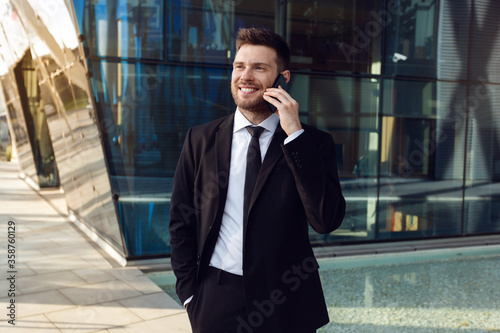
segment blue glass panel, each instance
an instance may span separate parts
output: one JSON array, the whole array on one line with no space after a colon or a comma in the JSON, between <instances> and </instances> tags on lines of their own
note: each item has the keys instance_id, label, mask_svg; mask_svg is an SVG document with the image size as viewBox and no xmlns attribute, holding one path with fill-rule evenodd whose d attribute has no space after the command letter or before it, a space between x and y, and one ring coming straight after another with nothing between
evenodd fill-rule
<instances>
[{"instance_id":1,"label":"blue glass panel","mask_svg":"<svg viewBox=\"0 0 500 333\"><path fill-rule=\"evenodd\" d=\"M162 66L106 62L92 62L91 66L94 73L93 81L98 93L97 97L100 116L100 126L104 136L112 175L120 176L169 177L173 175L186 132L192 126L210 121L234 111L234 106L229 89L230 69L172 66Z\"/></svg>"},{"instance_id":2,"label":"blue glass panel","mask_svg":"<svg viewBox=\"0 0 500 333\"><path fill-rule=\"evenodd\" d=\"M87 0L74 0L72 1L75 12L80 33L84 33L84 21L85 7Z\"/></svg>"},{"instance_id":3,"label":"blue glass panel","mask_svg":"<svg viewBox=\"0 0 500 333\"><path fill-rule=\"evenodd\" d=\"M97 0L95 1L86 1L85 6L80 1L75 3L75 7L82 33L85 35L85 43L91 56L114 57L146 59L163 59L164 13L164 0L150 0L146 2L138 0L125 0L115 1Z\"/></svg>"},{"instance_id":4,"label":"blue glass panel","mask_svg":"<svg viewBox=\"0 0 500 333\"><path fill-rule=\"evenodd\" d=\"M118 202L118 207L125 241L129 257L156 255L163 255L170 252L170 237L168 231L170 202Z\"/></svg>"}]
</instances>

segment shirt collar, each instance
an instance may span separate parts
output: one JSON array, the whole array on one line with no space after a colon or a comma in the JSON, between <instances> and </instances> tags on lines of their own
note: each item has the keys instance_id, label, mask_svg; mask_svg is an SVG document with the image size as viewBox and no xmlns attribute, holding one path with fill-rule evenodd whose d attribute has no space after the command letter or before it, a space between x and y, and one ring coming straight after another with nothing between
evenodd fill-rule
<instances>
[{"instance_id":1,"label":"shirt collar","mask_svg":"<svg viewBox=\"0 0 500 333\"><path fill-rule=\"evenodd\" d=\"M235 133L242 129L246 128L248 126L255 126L247 119L243 115L237 107L235 114L234 121L234 126L233 133ZM275 132L277 127L279 123L279 118L276 113L274 113L256 126L260 126L273 133Z\"/></svg>"}]
</instances>

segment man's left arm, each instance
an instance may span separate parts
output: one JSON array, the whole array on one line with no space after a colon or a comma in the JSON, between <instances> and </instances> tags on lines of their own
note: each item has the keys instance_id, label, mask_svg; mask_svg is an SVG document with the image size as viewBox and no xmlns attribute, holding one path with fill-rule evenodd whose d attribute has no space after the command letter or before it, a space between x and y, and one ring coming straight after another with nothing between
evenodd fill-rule
<instances>
[{"instance_id":1,"label":"man's left arm","mask_svg":"<svg viewBox=\"0 0 500 333\"><path fill-rule=\"evenodd\" d=\"M310 128L306 128L305 131L293 140L282 146L285 157L291 169L295 179L298 191L305 209L306 214L311 225L318 233L329 233L335 230L341 225L345 212L345 201L342 193L338 175L334 142L331 136L326 133ZM320 138L316 137L320 134Z\"/></svg>"},{"instance_id":2,"label":"man's left arm","mask_svg":"<svg viewBox=\"0 0 500 333\"><path fill-rule=\"evenodd\" d=\"M282 146L284 154L294 176L299 194L305 209L309 222L318 233L330 233L339 227L345 214L345 201L342 193L338 176L335 147L333 139L329 134L310 127L303 128L299 116L299 105L288 93L281 88L269 88L264 95L264 99L276 106L281 126L289 137Z\"/></svg>"}]
</instances>

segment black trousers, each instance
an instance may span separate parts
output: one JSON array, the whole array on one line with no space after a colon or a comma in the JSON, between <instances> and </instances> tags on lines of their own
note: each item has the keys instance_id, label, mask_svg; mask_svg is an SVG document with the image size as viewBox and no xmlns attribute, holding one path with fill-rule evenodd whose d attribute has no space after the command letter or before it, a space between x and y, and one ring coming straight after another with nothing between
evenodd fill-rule
<instances>
[{"instance_id":1,"label":"black trousers","mask_svg":"<svg viewBox=\"0 0 500 333\"><path fill-rule=\"evenodd\" d=\"M238 332L238 321L246 317L246 310L243 287L243 277L209 266L206 276L201 282L192 300L189 304L187 310L193 331L193 333L253 333L251 332L246 332L240 328L240 332Z\"/></svg>"},{"instance_id":2,"label":"black trousers","mask_svg":"<svg viewBox=\"0 0 500 333\"><path fill-rule=\"evenodd\" d=\"M246 308L245 302L243 282L243 277L209 266L206 276L201 282L192 300L189 304L187 310L192 327L193 333L261 333L266 331L253 326L248 323L248 312ZM273 329L272 332L265 332L266 333L291 333ZM315 333L316 329L297 333Z\"/></svg>"}]
</instances>

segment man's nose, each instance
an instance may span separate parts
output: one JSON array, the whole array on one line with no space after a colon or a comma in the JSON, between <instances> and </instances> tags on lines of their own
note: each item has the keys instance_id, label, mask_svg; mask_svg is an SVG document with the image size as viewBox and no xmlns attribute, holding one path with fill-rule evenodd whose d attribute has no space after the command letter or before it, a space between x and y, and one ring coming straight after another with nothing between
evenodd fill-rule
<instances>
[{"instance_id":1,"label":"man's nose","mask_svg":"<svg viewBox=\"0 0 500 333\"><path fill-rule=\"evenodd\" d=\"M247 68L241 73L240 78L241 81L247 81L245 82L251 81L253 80L253 76L250 69L248 68Z\"/></svg>"}]
</instances>

